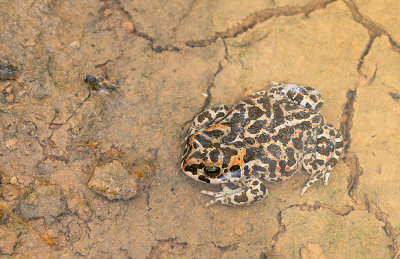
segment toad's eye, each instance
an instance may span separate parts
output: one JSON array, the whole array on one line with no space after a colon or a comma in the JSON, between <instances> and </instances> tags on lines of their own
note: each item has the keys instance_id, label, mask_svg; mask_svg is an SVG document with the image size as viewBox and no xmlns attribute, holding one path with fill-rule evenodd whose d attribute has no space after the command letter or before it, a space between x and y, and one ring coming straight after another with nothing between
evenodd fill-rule
<instances>
[{"instance_id":1,"label":"toad's eye","mask_svg":"<svg viewBox=\"0 0 400 259\"><path fill-rule=\"evenodd\" d=\"M220 173L221 169L219 167L215 166L206 166L204 169L205 174L211 178L215 178L220 175Z\"/></svg>"}]
</instances>

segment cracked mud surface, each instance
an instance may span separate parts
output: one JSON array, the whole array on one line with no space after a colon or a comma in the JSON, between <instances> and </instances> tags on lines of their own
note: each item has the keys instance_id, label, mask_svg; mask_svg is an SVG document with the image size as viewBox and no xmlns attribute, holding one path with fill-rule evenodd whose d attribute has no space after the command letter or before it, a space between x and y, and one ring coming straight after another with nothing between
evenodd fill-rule
<instances>
[{"instance_id":1,"label":"cracked mud surface","mask_svg":"<svg viewBox=\"0 0 400 259\"><path fill-rule=\"evenodd\" d=\"M17 67L19 73L1 68L0 93L0 149L1 199L8 203L12 211L58 244L52 248L12 218L5 216L0 217L0 257L76 258L298 258L314 252L329 258L394 258L400 255L399 129L400 125L400 7L398 1L359 0L253 1L251 5L244 1L139 1L111 0L78 2L74 1L0 1L0 65L7 63ZM191 180L180 171L179 165L184 135L193 116L208 107L218 104L232 105L248 94L263 89L269 81L287 82L308 85L319 90L326 101L321 112L329 122L341 129L345 140L345 154L332 173L328 187L317 182L302 198L298 194L307 177L303 172L285 182L266 185L271 193L261 202L251 206L231 208L219 205L203 208L208 198L199 194L201 189L218 190L220 186L210 186ZM86 185L96 168L117 159L136 179L138 191L134 198L124 201L110 201L90 190ZM109 80L115 88L92 89L82 80L87 74ZM58 191L46 206L47 189Z\"/></svg>"}]
</instances>

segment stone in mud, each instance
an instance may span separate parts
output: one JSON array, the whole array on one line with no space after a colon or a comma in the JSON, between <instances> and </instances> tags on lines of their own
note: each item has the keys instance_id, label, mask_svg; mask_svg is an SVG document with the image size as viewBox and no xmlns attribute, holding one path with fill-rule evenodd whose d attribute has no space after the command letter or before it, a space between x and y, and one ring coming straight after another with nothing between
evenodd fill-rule
<instances>
[{"instance_id":1,"label":"stone in mud","mask_svg":"<svg viewBox=\"0 0 400 259\"><path fill-rule=\"evenodd\" d=\"M65 211L66 205L65 198L60 187L56 185L39 185L34 188L35 189L20 201L19 208L22 216L26 219L31 219L43 217L45 218L46 222L50 222L54 221L57 217Z\"/></svg>"},{"instance_id":2,"label":"stone in mud","mask_svg":"<svg viewBox=\"0 0 400 259\"><path fill-rule=\"evenodd\" d=\"M110 200L114 200L119 199L126 200L132 198L137 192L137 186L135 180L130 176L128 171L123 167L121 163L117 161L113 161L113 162L100 166L95 169L92 177L88 183L88 187L94 191L106 197Z\"/></svg>"},{"instance_id":3,"label":"stone in mud","mask_svg":"<svg viewBox=\"0 0 400 259\"><path fill-rule=\"evenodd\" d=\"M304 248L303 246L300 250L301 258L304 259L326 259L326 258L323 253L323 251L320 245L318 244L308 243Z\"/></svg>"}]
</instances>

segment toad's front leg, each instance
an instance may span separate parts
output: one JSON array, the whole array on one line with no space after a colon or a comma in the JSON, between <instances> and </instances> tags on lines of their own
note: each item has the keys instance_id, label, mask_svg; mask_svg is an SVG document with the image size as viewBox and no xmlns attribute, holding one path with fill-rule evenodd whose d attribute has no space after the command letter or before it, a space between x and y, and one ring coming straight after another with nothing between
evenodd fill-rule
<instances>
[{"instance_id":1,"label":"toad's front leg","mask_svg":"<svg viewBox=\"0 0 400 259\"><path fill-rule=\"evenodd\" d=\"M205 208L213 204L218 203L229 205L249 205L254 203L258 201L267 196L268 192L265 185L257 178L249 175L242 178L233 184L240 186L235 189L231 189L223 183L222 186L222 191L218 192L213 192L202 190L201 193L214 197L215 198L205 204Z\"/></svg>"}]
</instances>

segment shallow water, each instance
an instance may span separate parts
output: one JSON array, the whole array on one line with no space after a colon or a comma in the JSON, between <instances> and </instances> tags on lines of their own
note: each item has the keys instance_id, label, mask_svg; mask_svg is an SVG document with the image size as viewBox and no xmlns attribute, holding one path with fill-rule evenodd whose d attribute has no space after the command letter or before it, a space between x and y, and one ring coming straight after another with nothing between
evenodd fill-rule
<instances>
[{"instance_id":1,"label":"shallow water","mask_svg":"<svg viewBox=\"0 0 400 259\"><path fill-rule=\"evenodd\" d=\"M63 1L0 1L0 64L13 64L20 72L8 80L0 80L0 151L1 195L13 212L58 245L52 247L12 217L4 215L0 223L0 252L4 257L101 258L393 258L399 255L400 205L399 172L400 78L400 4L395 1L263 1L180 1L89 1L82 3ZM204 208L210 197L200 194L200 190L218 191L222 187L194 181L181 172L179 162L182 156L184 139L192 118L202 110L218 104L233 105L251 93L268 88L272 81L306 85L318 89L326 102L321 111L327 121L340 129L345 139L345 154L332 172L327 186L316 182L301 198L299 193L308 176L303 171L284 182L266 184L270 195L252 206L230 207L218 204ZM105 172L105 178L98 181L96 192L87 185L93 175ZM101 170L112 161L118 161L125 170ZM106 81L90 85L83 80L87 74ZM101 194L111 182L114 193L108 195L116 200L109 200ZM135 191L117 188L138 188L132 199L118 200Z\"/></svg>"}]
</instances>

